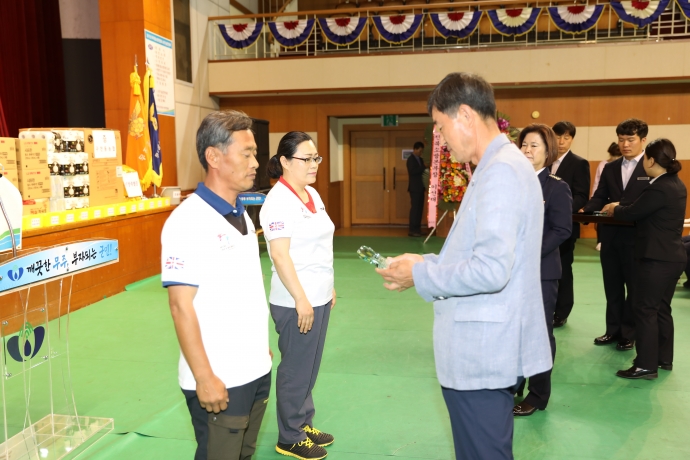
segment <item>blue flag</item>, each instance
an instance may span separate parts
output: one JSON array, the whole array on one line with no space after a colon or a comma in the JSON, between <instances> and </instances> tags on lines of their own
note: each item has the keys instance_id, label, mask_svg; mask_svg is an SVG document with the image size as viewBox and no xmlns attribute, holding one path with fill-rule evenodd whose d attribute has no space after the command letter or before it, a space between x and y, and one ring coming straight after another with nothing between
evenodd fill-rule
<instances>
[{"instance_id":1,"label":"blue flag","mask_svg":"<svg viewBox=\"0 0 690 460\"><path fill-rule=\"evenodd\" d=\"M147 71L145 77L145 89L147 112L149 134L151 145L151 162L150 169L152 174L151 178L154 185L160 187L162 182L163 172L162 157L160 145L159 126L157 110L155 102L154 79L150 70L147 66Z\"/></svg>"}]
</instances>

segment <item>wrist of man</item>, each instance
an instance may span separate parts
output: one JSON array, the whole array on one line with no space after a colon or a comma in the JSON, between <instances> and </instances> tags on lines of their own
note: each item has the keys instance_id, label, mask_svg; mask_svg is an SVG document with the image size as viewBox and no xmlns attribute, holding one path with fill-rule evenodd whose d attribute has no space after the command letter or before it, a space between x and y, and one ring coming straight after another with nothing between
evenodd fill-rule
<instances>
[{"instance_id":1,"label":"wrist of man","mask_svg":"<svg viewBox=\"0 0 690 460\"><path fill-rule=\"evenodd\" d=\"M215 375L209 365L208 369L203 369L195 372L195 371L192 372L196 382L201 382L209 380L215 376Z\"/></svg>"}]
</instances>

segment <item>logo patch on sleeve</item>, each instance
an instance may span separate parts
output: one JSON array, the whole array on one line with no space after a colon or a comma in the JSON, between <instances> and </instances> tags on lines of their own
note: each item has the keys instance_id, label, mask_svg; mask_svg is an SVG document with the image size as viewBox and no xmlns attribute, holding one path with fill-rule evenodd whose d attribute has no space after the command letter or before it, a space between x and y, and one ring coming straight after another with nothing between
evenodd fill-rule
<instances>
[{"instance_id":1,"label":"logo patch on sleeve","mask_svg":"<svg viewBox=\"0 0 690 460\"><path fill-rule=\"evenodd\" d=\"M183 269L184 267L184 262L182 259L175 257L168 257L165 263L165 269L170 270L174 270Z\"/></svg>"},{"instance_id":2,"label":"logo patch on sleeve","mask_svg":"<svg viewBox=\"0 0 690 460\"><path fill-rule=\"evenodd\" d=\"M269 224L269 230L272 231L279 231L284 229L284 223L283 221L279 221L277 222L273 222Z\"/></svg>"}]
</instances>

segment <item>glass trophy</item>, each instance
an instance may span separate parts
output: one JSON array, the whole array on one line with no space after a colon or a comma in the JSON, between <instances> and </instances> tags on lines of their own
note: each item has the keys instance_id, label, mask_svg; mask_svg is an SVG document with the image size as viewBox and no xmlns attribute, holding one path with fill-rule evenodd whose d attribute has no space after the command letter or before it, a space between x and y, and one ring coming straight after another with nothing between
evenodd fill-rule
<instances>
[{"instance_id":1,"label":"glass trophy","mask_svg":"<svg viewBox=\"0 0 690 460\"><path fill-rule=\"evenodd\" d=\"M387 259L382 256L371 248L367 246L361 246L357 251L357 253L361 259L379 268L384 269L388 268L388 263Z\"/></svg>"}]
</instances>

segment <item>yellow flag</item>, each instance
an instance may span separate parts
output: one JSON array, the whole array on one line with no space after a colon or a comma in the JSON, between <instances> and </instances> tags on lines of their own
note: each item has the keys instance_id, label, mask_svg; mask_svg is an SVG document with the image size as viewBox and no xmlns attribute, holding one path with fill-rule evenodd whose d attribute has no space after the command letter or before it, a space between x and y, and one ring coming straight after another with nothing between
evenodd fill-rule
<instances>
[{"instance_id":1,"label":"yellow flag","mask_svg":"<svg viewBox=\"0 0 690 460\"><path fill-rule=\"evenodd\" d=\"M141 185L143 190L148 189L151 184L151 172L150 168L151 160L151 148L147 124L147 112L142 95L140 78L135 67L134 72L130 74L130 79L131 93L129 115L126 157L126 164L138 172Z\"/></svg>"}]
</instances>

